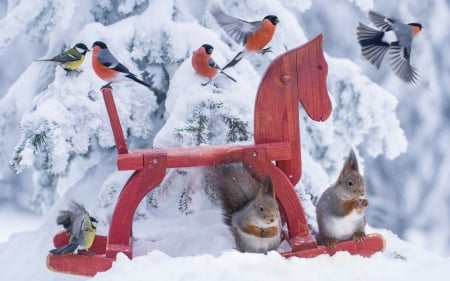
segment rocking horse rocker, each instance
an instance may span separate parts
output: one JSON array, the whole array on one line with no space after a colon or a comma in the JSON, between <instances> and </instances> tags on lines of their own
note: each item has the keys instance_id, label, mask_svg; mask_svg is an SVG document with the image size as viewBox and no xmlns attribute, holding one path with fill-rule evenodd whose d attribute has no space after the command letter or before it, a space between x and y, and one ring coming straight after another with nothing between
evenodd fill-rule
<instances>
[{"instance_id":1,"label":"rocking horse rocker","mask_svg":"<svg viewBox=\"0 0 450 281\"><path fill-rule=\"evenodd\" d=\"M118 151L117 162L117 170L130 170L134 171L122 189L113 213L108 236L97 235L91 248L92 255L71 254L63 255L48 254L47 267L54 271L72 274L91 276L110 268L118 253L125 253L129 258L133 258L132 231L133 217L139 202L165 178L167 168L204 166L235 162L242 162L250 168L253 174L261 179L266 175L270 176L273 182L281 215L288 228L285 239L289 242L292 250L281 254L286 257L301 257L310 258L326 253L333 255L337 251L346 251L352 254L367 257L384 249L384 238L378 234L369 234L363 242L347 241L337 243L335 250L330 250L323 246L319 246L311 233L300 201L294 189L301 176L301 159L298 100L302 105L309 117L316 121L325 121L331 113L331 105L326 86L328 67L323 55L322 47L323 35L319 35L314 39L278 57L271 63L262 80L257 93L254 116L254 145L234 145L146 149L129 151L127 147L113 97L111 88L103 88L102 91ZM64 231L54 236L55 248L67 244L69 237Z\"/></svg>"}]
</instances>

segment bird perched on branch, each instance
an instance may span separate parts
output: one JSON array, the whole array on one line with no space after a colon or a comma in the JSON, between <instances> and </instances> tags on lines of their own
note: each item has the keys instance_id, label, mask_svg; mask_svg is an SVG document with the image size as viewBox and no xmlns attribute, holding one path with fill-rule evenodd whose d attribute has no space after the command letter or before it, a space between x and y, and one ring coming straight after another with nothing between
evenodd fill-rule
<instances>
[{"instance_id":1,"label":"bird perched on branch","mask_svg":"<svg viewBox=\"0 0 450 281\"><path fill-rule=\"evenodd\" d=\"M369 11L369 19L378 29L373 28L360 23L357 29L357 38L361 47L362 55L368 60L378 69L380 66L386 53L389 52L390 61L391 67L396 75L408 83L415 83L418 78L417 70L410 64L412 41L415 36L423 29L421 23L410 23L406 24L402 23L397 20L383 16L373 11Z\"/></svg>"},{"instance_id":2,"label":"bird perched on branch","mask_svg":"<svg viewBox=\"0 0 450 281\"><path fill-rule=\"evenodd\" d=\"M130 79L143 85L149 88L152 86L139 79L136 75L132 73L112 55L105 43L100 41L95 41L92 47L92 65L95 72L97 76L108 83L101 88L108 87L112 82L125 81Z\"/></svg>"},{"instance_id":3,"label":"bird perched on branch","mask_svg":"<svg viewBox=\"0 0 450 281\"><path fill-rule=\"evenodd\" d=\"M240 51L229 63L222 68L222 70L235 65L246 55L253 52L258 52L263 54L271 51L270 47L264 48L271 40L274 34L277 25L279 21L278 17L274 15L268 15L263 18L263 20L259 21L250 22L230 16L224 13L219 6L215 5L211 7L210 11L218 23L228 35L234 39L238 43L242 43L244 46L244 50Z\"/></svg>"},{"instance_id":4,"label":"bird perched on branch","mask_svg":"<svg viewBox=\"0 0 450 281\"><path fill-rule=\"evenodd\" d=\"M57 225L63 225L64 228L70 236L69 244L49 251L54 254L66 254L75 252L79 248L87 250L92 246L95 237L96 231L96 226L97 220L93 217L91 217L84 207L84 206L76 202L72 201L70 205L69 210L61 210L57 219Z\"/></svg>"},{"instance_id":5,"label":"bird perched on branch","mask_svg":"<svg viewBox=\"0 0 450 281\"><path fill-rule=\"evenodd\" d=\"M236 80L221 70L217 63L210 57L213 51L213 47L208 44L203 44L200 48L193 52L191 62L193 67L196 72L202 76L209 78L207 82L200 85L204 86L210 83L215 76L219 73L224 75L232 81L236 82Z\"/></svg>"},{"instance_id":6,"label":"bird perched on branch","mask_svg":"<svg viewBox=\"0 0 450 281\"><path fill-rule=\"evenodd\" d=\"M50 61L60 63L64 70L66 70L67 74L72 71L76 71L83 63L85 59L86 54L89 50L85 44L81 43L78 43L71 48L58 55L54 56L53 58L36 60L37 61Z\"/></svg>"}]
</instances>

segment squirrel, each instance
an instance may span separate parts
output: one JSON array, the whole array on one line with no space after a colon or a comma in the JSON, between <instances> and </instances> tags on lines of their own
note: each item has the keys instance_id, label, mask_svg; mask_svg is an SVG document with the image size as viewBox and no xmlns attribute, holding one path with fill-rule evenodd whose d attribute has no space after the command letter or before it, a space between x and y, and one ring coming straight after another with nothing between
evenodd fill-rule
<instances>
[{"instance_id":1,"label":"squirrel","mask_svg":"<svg viewBox=\"0 0 450 281\"><path fill-rule=\"evenodd\" d=\"M368 200L364 198L365 194L365 183L363 178L359 171L357 157L352 149L339 175L337 182L323 192L318 201L316 207L316 214L319 232L319 240L330 250L335 250L337 241L340 241L353 239L354 241L361 242L366 238L365 227L366 222L364 213L365 209L368 205Z\"/></svg>"},{"instance_id":2,"label":"squirrel","mask_svg":"<svg viewBox=\"0 0 450 281\"><path fill-rule=\"evenodd\" d=\"M263 184L255 179L247 170L243 164L239 163L216 165L218 173L216 175L216 182L214 186L216 193L224 211L224 221L230 228L236 242L237 249L242 252L266 253L269 251L277 249L281 241L281 220L278 205L275 196L275 191L270 177L266 176Z\"/></svg>"}]
</instances>

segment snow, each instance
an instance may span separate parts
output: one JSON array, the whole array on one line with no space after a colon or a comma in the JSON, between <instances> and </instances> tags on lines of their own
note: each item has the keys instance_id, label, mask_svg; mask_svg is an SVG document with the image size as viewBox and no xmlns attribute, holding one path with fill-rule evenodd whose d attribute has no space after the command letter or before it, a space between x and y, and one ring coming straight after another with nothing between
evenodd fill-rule
<instances>
[{"instance_id":1,"label":"snow","mask_svg":"<svg viewBox=\"0 0 450 281\"><path fill-rule=\"evenodd\" d=\"M334 111L326 122L318 123L311 120L300 110L303 173L301 181L295 186L312 230L316 232L315 203L319 194L334 181L350 148L354 148L368 182L368 231L383 233L387 243L385 252L366 258L339 253L332 257L324 255L312 259L284 258L275 251L266 255L238 253L234 248L233 237L223 222L219 208L208 192L205 168L171 169L159 187L145 198L138 208L133 226L135 258L131 260L120 254L110 271L96 275L92 280L227 280L231 279L298 280L448 280L450 274L448 254L450 250L448 170L448 91L446 87L449 61L445 55L450 39L442 26L448 26L448 1L439 0L429 4L415 1L355 0L337 1L332 8L326 0L260 0L216 1L231 15L257 21L265 14L276 14L281 20L271 44L273 53L248 57L226 72L237 79L237 84L220 75L209 86L200 86L206 79L193 72L190 56L203 43L214 45L213 59L222 66L243 48L228 38L207 11L209 1L126 0L116 1L39 1L11 0L0 6L0 63L9 67L0 69L0 203L0 259L2 280L85 280L89 278L50 272L45 265L46 254L52 247L52 236L61 229L55 223L56 214L73 199L85 205L92 215L99 219L98 234L106 235L118 194L131 173L115 170L116 153L111 130L99 89L105 83L93 75L90 52L79 75L68 75L57 65L32 60L51 56L78 42L90 45L97 40L105 41L114 55L133 72L152 85L151 90L131 81L113 84L115 99L128 145L132 148L244 143L252 143L254 101L261 76L272 59L323 32L325 56L329 65L328 88ZM418 85L403 85L384 65L379 72L361 58L353 31L358 21L367 22L367 9L373 9L401 18L423 22L426 27L414 43L413 65L419 66L421 78ZM206 117L204 130L197 134L186 129L198 126L199 116ZM242 130L233 133L223 118L238 121ZM41 215L31 214L23 209L30 209ZM280 252L288 247L283 242Z\"/></svg>"}]
</instances>

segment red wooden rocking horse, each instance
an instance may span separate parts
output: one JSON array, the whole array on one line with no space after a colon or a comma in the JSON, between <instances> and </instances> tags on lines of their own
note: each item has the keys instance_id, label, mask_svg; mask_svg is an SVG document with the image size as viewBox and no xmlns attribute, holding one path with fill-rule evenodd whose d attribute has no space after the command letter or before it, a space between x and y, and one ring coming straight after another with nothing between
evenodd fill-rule
<instances>
[{"instance_id":1,"label":"red wooden rocking horse","mask_svg":"<svg viewBox=\"0 0 450 281\"><path fill-rule=\"evenodd\" d=\"M133 258L132 231L133 216L140 201L165 178L167 168L203 166L234 162L242 162L248 166L256 176L260 177L269 174L274 184L281 214L288 228L286 239L292 248L291 252L281 253L286 257L305 257L310 258L325 253L332 255L337 251L343 251L367 257L384 249L384 238L378 234L371 234L362 242L346 241L336 244L336 251L329 251L323 246L319 246L310 232L301 203L293 187L301 178L301 159L298 99L310 118L317 121L325 121L331 113L331 105L326 86L328 67L323 55L322 46L323 36L319 35L309 42L278 57L271 63L260 84L256 100L254 118L254 145L212 146L146 149L129 151L127 147L110 87L101 89L109 116L118 152L117 163L118 170L131 170L135 171L129 178L120 194L113 213L108 237L97 235L90 250L94 255L71 254L63 255L48 254L47 265L49 269L59 272L91 276L98 272L108 270L119 252L126 254L129 258ZM64 232L59 232L54 238L55 247L68 244L68 235Z\"/></svg>"}]
</instances>

